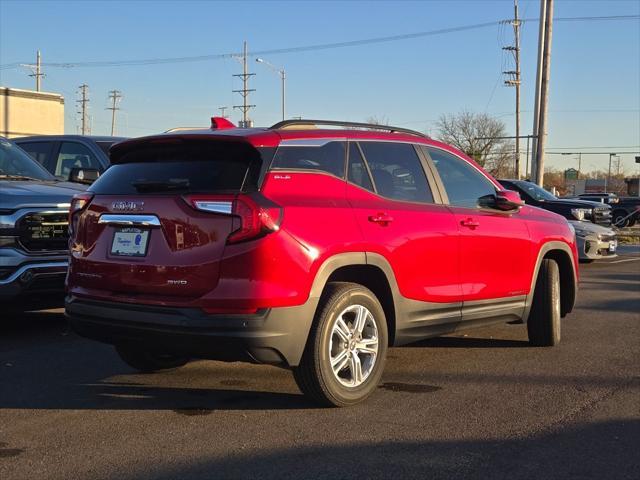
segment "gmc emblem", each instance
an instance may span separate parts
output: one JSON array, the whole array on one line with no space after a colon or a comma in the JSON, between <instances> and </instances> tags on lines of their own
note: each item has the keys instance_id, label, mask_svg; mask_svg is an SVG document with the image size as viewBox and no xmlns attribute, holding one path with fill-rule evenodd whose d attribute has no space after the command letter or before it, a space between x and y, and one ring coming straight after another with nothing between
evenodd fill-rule
<instances>
[{"instance_id":1,"label":"gmc emblem","mask_svg":"<svg viewBox=\"0 0 640 480\"><path fill-rule=\"evenodd\" d=\"M114 201L111 206L112 210L117 211L142 211L144 207L144 201Z\"/></svg>"}]
</instances>

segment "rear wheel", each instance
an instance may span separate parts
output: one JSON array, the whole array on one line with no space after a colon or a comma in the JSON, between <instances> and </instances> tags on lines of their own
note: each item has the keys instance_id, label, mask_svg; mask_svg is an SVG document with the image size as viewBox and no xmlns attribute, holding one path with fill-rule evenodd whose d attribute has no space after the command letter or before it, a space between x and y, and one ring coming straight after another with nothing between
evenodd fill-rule
<instances>
[{"instance_id":1,"label":"rear wheel","mask_svg":"<svg viewBox=\"0 0 640 480\"><path fill-rule=\"evenodd\" d=\"M329 283L321 299L300 365L293 368L294 378L302 392L319 403L328 406L349 406L362 401L374 391L380 380L383 370L386 356L388 337L387 326L384 312L380 303L372 292L359 284L342 282Z\"/></svg>"},{"instance_id":2,"label":"rear wheel","mask_svg":"<svg viewBox=\"0 0 640 480\"><path fill-rule=\"evenodd\" d=\"M530 344L534 346L554 346L560 342L561 334L560 276L557 263L551 259L544 259L539 270L534 293L533 303L527 323L528 335Z\"/></svg>"},{"instance_id":3,"label":"rear wheel","mask_svg":"<svg viewBox=\"0 0 640 480\"><path fill-rule=\"evenodd\" d=\"M120 357L126 364L139 371L145 373L151 373L159 370L163 370L181 367L187 364L189 359L185 357L149 351L129 346L116 346L115 348Z\"/></svg>"}]
</instances>

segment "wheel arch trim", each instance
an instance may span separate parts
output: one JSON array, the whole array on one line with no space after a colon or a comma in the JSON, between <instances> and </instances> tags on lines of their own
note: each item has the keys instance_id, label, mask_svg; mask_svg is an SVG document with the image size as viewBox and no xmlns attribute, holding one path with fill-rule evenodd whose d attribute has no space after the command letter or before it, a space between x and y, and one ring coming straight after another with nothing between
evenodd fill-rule
<instances>
[{"instance_id":1,"label":"wheel arch trim","mask_svg":"<svg viewBox=\"0 0 640 480\"><path fill-rule=\"evenodd\" d=\"M550 241L543 244L538 253L535 266L531 280L529 293L526 298L525 307L523 314L523 323L527 322L533 302L535 291L535 287L541 265L543 259L547 257L550 253L559 252L567 259L570 265L570 272L569 279L572 279L569 291L561 283L562 317L570 313L575 303L577 297L578 283L575 261L571 247L567 243L560 241ZM567 275L562 265L559 265L562 280L563 274Z\"/></svg>"}]
</instances>

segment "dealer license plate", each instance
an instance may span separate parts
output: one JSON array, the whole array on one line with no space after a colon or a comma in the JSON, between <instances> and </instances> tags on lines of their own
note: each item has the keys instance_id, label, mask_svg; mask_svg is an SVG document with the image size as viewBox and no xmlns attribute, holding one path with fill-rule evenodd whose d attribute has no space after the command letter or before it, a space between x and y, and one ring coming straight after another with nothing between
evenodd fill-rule
<instances>
[{"instance_id":1,"label":"dealer license plate","mask_svg":"<svg viewBox=\"0 0 640 480\"><path fill-rule=\"evenodd\" d=\"M112 243L111 250L111 255L129 256L140 257L146 255L150 231L136 228L120 228L115 231Z\"/></svg>"}]
</instances>

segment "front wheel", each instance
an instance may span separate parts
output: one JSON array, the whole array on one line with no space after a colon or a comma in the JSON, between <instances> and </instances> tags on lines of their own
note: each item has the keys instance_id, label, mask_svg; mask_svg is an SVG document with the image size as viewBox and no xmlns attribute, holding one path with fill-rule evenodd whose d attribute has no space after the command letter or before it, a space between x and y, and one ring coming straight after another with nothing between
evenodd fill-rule
<instances>
[{"instance_id":1,"label":"front wheel","mask_svg":"<svg viewBox=\"0 0 640 480\"><path fill-rule=\"evenodd\" d=\"M626 211L622 210L618 210L613 213L612 217L612 221L613 225L619 228L623 228L631 225L631 218L625 218L629 215Z\"/></svg>"},{"instance_id":2,"label":"front wheel","mask_svg":"<svg viewBox=\"0 0 640 480\"><path fill-rule=\"evenodd\" d=\"M319 403L328 406L349 406L362 401L373 393L379 383L385 363L388 339L386 318L380 302L370 290L358 284L343 282L333 282L328 285L321 299L300 365L293 368L294 378L302 392Z\"/></svg>"},{"instance_id":3,"label":"front wheel","mask_svg":"<svg viewBox=\"0 0 640 480\"><path fill-rule=\"evenodd\" d=\"M120 357L126 364L139 371L145 373L152 373L159 370L163 370L181 367L187 364L189 360L188 358L175 355L149 351L129 346L124 346L120 345L115 348Z\"/></svg>"},{"instance_id":4,"label":"front wheel","mask_svg":"<svg viewBox=\"0 0 640 480\"><path fill-rule=\"evenodd\" d=\"M534 293L533 302L527 324L529 343L534 346L555 346L560 342L561 334L561 319L560 278L558 264L553 259L544 259L539 270Z\"/></svg>"}]
</instances>

